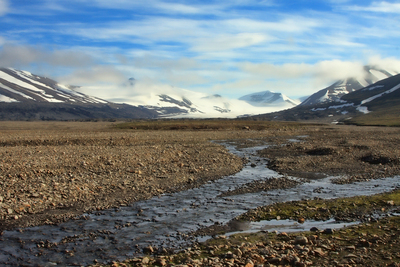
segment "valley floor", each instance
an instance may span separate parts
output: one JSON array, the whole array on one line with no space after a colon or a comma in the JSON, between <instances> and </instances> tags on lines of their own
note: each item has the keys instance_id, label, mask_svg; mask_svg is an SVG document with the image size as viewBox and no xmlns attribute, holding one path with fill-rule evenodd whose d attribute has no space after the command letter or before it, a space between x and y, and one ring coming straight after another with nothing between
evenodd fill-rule
<instances>
[{"instance_id":1,"label":"valley floor","mask_svg":"<svg viewBox=\"0 0 400 267\"><path fill-rule=\"evenodd\" d=\"M329 175L341 175L335 182L342 183L400 175L400 130L396 128L317 125L222 120L209 122L178 121L166 128L162 123L154 122L150 131L133 122L120 127L120 122L2 122L0 128L0 230L46 224L56 224L87 212L120 206L167 192L173 192L199 186L211 180L237 172L242 168L243 160L229 153L225 147L209 141L214 140L235 140L239 146L253 146L259 141L271 143L271 148L260 151L260 155L270 159L269 167L284 174L313 179ZM244 262L231 261L227 266L239 266ZM398 262L397 254L392 254L393 262ZM395 241L392 245L400 249ZM254 190L260 190L254 185Z\"/></svg>"}]
</instances>

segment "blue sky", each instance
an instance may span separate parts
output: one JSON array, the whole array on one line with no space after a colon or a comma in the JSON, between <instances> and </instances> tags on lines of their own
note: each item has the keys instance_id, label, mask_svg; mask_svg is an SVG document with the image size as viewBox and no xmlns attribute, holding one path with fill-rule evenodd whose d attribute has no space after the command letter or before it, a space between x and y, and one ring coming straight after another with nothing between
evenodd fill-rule
<instances>
[{"instance_id":1,"label":"blue sky","mask_svg":"<svg viewBox=\"0 0 400 267\"><path fill-rule=\"evenodd\" d=\"M0 0L0 65L26 70L53 78L68 84L82 85L86 93L109 99L118 94L129 96L129 92L118 91L116 87L131 77L157 86L161 90L166 85L207 93L236 98L249 93L266 90L278 91L290 96L297 97L310 94L349 74L356 76L360 75L363 64L375 64L389 70L400 72L400 1L367 1L335 0L321 1L235 0L177 1L155 0L138 1L132 0Z\"/></svg>"}]
</instances>

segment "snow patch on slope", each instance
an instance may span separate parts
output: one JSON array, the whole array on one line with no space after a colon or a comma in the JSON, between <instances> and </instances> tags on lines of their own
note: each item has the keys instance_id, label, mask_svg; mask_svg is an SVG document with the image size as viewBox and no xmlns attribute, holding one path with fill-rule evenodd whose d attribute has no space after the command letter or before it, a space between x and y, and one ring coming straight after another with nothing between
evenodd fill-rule
<instances>
[{"instance_id":1,"label":"snow patch on slope","mask_svg":"<svg viewBox=\"0 0 400 267\"><path fill-rule=\"evenodd\" d=\"M20 102L12 98L2 95L0 95L0 102L5 102L9 103L16 102Z\"/></svg>"},{"instance_id":2,"label":"snow patch on slope","mask_svg":"<svg viewBox=\"0 0 400 267\"><path fill-rule=\"evenodd\" d=\"M400 88L400 84L398 84L398 85L392 88L391 89L379 94L366 99L362 101L361 100L361 105L369 102L386 94L392 93L393 92Z\"/></svg>"}]
</instances>

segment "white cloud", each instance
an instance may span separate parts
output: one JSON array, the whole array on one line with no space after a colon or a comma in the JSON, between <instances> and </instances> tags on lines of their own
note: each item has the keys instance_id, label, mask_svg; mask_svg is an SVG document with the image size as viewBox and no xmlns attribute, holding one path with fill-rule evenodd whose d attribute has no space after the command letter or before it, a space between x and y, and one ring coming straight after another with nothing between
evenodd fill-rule
<instances>
[{"instance_id":1,"label":"white cloud","mask_svg":"<svg viewBox=\"0 0 400 267\"><path fill-rule=\"evenodd\" d=\"M212 38L201 39L197 41L191 49L194 51L202 52L206 52L221 51L247 47L259 44L268 40L274 39L263 34L253 33L240 33L235 35L224 35Z\"/></svg>"},{"instance_id":2,"label":"white cloud","mask_svg":"<svg viewBox=\"0 0 400 267\"><path fill-rule=\"evenodd\" d=\"M348 7L349 10L358 11L367 11L371 12L388 13L400 13L400 3L392 3L384 1L380 1L382 2L373 2L371 5L367 6L352 6Z\"/></svg>"},{"instance_id":3,"label":"white cloud","mask_svg":"<svg viewBox=\"0 0 400 267\"><path fill-rule=\"evenodd\" d=\"M377 55L369 58L368 63L368 64L373 66L377 66L383 69L388 71L392 74L395 74L400 73L400 60L396 58L392 57L388 58L381 58L381 56Z\"/></svg>"},{"instance_id":4,"label":"white cloud","mask_svg":"<svg viewBox=\"0 0 400 267\"><path fill-rule=\"evenodd\" d=\"M293 79L307 77L313 77L327 81L341 79L349 77L360 77L363 73L363 68L364 64L361 62L357 62L334 60L324 60L326 61L321 61L314 64L306 64L302 63L298 64L290 63L281 65L277 65L264 63L257 64L253 63L247 63L239 64L244 71L257 75L261 75L266 78L288 78Z\"/></svg>"},{"instance_id":5,"label":"white cloud","mask_svg":"<svg viewBox=\"0 0 400 267\"><path fill-rule=\"evenodd\" d=\"M2 16L6 14L9 10L9 5L8 0L0 0L0 16Z\"/></svg>"},{"instance_id":6,"label":"white cloud","mask_svg":"<svg viewBox=\"0 0 400 267\"><path fill-rule=\"evenodd\" d=\"M97 86L106 85L110 85L117 86L121 84L127 80L125 73L112 66L95 66L85 69L78 69L66 76L58 78L64 83L83 86L88 85L99 85ZM115 94L115 92L112 93Z\"/></svg>"},{"instance_id":7,"label":"white cloud","mask_svg":"<svg viewBox=\"0 0 400 267\"><path fill-rule=\"evenodd\" d=\"M19 67L28 65L33 63L38 65L43 64L47 64L51 66L76 67L80 67L88 65L93 64L93 58L86 53L80 51L74 50L55 50L51 51L43 47L26 45L16 45L9 43L5 43L0 49L0 61L2 66L11 67Z\"/></svg>"}]
</instances>

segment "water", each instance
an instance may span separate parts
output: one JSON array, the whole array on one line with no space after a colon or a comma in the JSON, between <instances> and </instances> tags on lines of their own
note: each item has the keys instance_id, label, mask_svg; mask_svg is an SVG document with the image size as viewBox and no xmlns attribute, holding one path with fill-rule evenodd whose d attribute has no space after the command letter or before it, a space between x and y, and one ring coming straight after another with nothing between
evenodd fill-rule
<instances>
[{"instance_id":1,"label":"water","mask_svg":"<svg viewBox=\"0 0 400 267\"><path fill-rule=\"evenodd\" d=\"M53 266L57 264L62 265L86 265L95 262L107 262L113 260L122 260L140 254L142 248L150 245L178 250L186 246L196 239L189 234L202 227L206 227L218 223L226 223L235 217L253 208L274 203L301 199L346 197L358 195L370 195L392 190L400 185L400 177L396 177L346 185L337 185L330 183L331 177L302 184L292 189L274 190L264 193L257 193L238 195L227 197L218 197L221 193L234 189L251 182L272 177L280 177L280 175L266 167L267 160L257 157L256 151L267 146L261 146L237 150L234 145L226 143L227 148L233 153L249 159L249 163L239 173L206 184L198 188L172 194L167 194L144 201L137 202L128 206L84 215L81 219L71 221L58 225L49 225L26 228L21 230L5 231L0 242L0 265L32 265ZM258 229L286 229L282 220L278 224L274 222L249 223L246 231L254 231Z\"/></svg>"}]
</instances>

